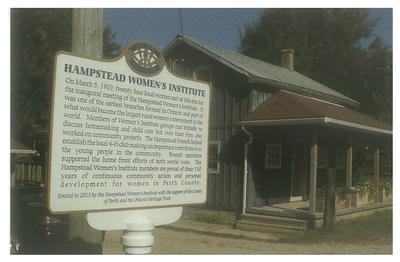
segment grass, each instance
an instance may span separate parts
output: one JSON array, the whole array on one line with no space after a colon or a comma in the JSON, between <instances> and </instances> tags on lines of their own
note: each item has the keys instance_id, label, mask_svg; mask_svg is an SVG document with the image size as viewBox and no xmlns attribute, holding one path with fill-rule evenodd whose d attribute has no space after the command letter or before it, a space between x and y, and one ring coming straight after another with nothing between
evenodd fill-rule
<instances>
[{"instance_id":1,"label":"grass","mask_svg":"<svg viewBox=\"0 0 400 262\"><path fill-rule=\"evenodd\" d=\"M325 232L321 229L309 230L303 235L282 239L282 242L311 243L331 242L338 243L355 243L359 244L366 243L388 244L392 244L392 210L385 210L366 216L354 219L350 221L343 221L337 222L335 231L331 232Z\"/></svg>"},{"instance_id":2,"label":"grass","mask_svg":"<svg viewBox=\"0 0 400 262\"><path fill-rule=\"evenodd\" d=\"M224 224L225 220L224 216L222 214L216 213L197 213L199 214L192 215L190 218L193 220L207 223L216 224Z\"/></svg>"}]
</instances>

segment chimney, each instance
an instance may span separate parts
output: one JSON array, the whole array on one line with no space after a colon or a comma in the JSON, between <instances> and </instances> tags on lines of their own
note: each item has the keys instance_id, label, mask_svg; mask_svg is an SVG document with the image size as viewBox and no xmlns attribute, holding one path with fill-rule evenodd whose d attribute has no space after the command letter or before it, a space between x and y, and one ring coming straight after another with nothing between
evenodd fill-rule
<instances>
[{"instance_id":1,"label":"chimney","mask_svg":"<svg viewBox=\"0 0 400 262\"><path fill-rule=\"evenodd\" d=\"M281 66L289 70L290 71L294 71L294 50L292 49L285 49L281 50Z\"/></svg>"}]
</instances>

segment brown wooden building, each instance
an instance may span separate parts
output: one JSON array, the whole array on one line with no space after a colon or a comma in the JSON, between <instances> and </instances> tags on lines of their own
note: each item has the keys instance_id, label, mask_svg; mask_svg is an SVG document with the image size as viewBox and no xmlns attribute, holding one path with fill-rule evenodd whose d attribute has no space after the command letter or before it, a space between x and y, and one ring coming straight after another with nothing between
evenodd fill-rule
<instances>
[{"instance_id":1,"label":"brown wooden building","mask_svg":"<svg viewBox=\"0 0 400 262\"><path fill-rule=\"evenodd\" d=\"M209 167L207 201L206 206L213 209L232 211L241 219L237 225L245 228L264 220L273 216L283 217L290 222L297 223L289 219L318 220L323 207L320 193L323 189L327 167L336 167L336 185L347 190L342 213L360 211L353 182L353 146L357 144L369 144L377 148L381 145L391 144L391 126L355 111L360 103L295 71L293 67L294 51L290 49L282 50L282 66L277 66L230 51L215 47L209 44L187 36L178 35L163 51L170 70L178 74L209 82L212 92L209 140ZM379 193L379 149L375 150L373 188ZM362 210L389 206L376 194L376 201L368 202Z\"/></svg>"}]
</instances>

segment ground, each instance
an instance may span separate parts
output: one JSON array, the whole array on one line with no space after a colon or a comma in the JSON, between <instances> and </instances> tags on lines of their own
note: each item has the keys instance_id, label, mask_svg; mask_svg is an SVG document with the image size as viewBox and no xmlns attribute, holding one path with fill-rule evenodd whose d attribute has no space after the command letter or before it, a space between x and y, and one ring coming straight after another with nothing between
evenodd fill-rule
<instances>
[{"instance_id":1,"label":"ground","mask_svg":"<svg viewBox=\"0 0 400 262\"><path fill-rule=\"evenodd\" d=\"M251 240L247 238L239 237L232 237L213 235L190 231L179 231L169 228L158 228L154 230L155 243L152 250L152 254L392 254L392 212L389 210L365 217L359 218L350 222L341 222L337 223L337 230L333 233L325 233L321 231L312 231L303 236L284 238L277 241L259 240ZM119 242L121 232L115 233L113 239L108 239L108 245L104 246L103 252L106 254L118 254L122 253L121 246Z\"/></svg>"},{"instance_id":2,"label":"ground","mask_svg":"<svg viewBox=\"0 0 400 262\"><path fill-rule=\"evenodd\" d=\"M393 251L390 245L380 245L378 246L373 243L367 244L335 244L329 243L307 244L276 243L256 241L241 239L236 239L212 236L201 234L197 234L189 232L179 232L163 229L158 229L154 234L156 242L153 248L153 254L389 254Z\"/></svg>"}]
</instances>

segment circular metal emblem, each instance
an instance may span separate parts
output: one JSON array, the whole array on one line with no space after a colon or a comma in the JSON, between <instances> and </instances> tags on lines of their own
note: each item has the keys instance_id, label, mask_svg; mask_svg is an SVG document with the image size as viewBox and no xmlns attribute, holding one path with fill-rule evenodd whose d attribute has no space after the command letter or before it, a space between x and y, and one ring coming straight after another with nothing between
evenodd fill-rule
<instances>
[{"instance_id":1,"label":"circular metal emblem","mask_svg":"<svg viewBox=\"0 0 400 262\"><path fill-rule=\"evenodd\" d=\"M139 73L146 75L153 75L159 73L164 65L161 52L157 48L150 44L143 42L137 42L129 46L125 51L125 57L127 62L131 69Z\"/></svg>"}]
</instances>

